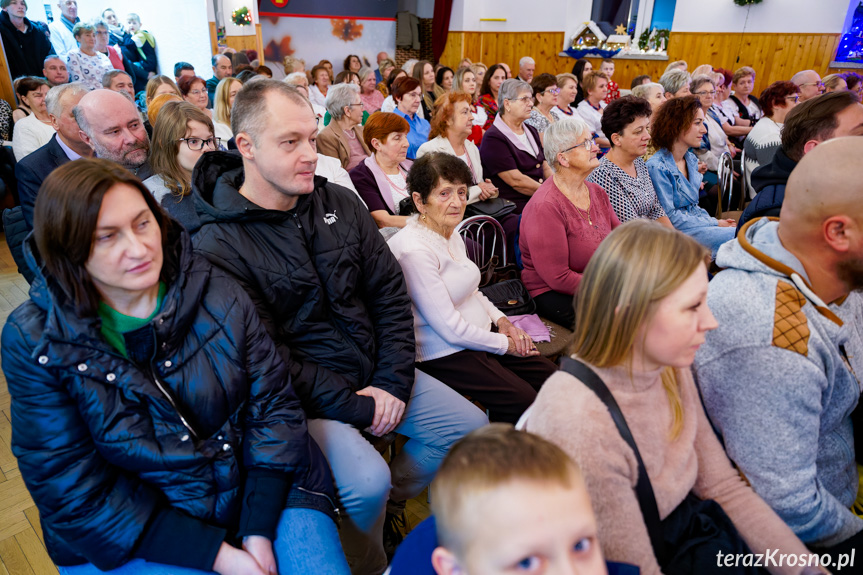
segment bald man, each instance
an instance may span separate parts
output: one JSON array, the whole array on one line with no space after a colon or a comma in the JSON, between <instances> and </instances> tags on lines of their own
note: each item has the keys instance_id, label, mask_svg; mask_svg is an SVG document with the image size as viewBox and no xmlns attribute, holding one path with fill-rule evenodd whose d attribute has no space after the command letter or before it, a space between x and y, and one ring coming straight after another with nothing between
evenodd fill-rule
<instances>
[{"instance_id":1,"label":"bald man","mask_svg":"<svg viewBox=\"0 0 863 575\"><path fill-rule=\"evenodd\" d=\"M863 178L863 137L844 137L822 143L801 159L789 178L779 221L767 218L755 219L742 228L737 238L719 248L716 262L723 270L710 282L707 301L719 324L696 354L695 371L708 415L722 437L728 454L757 493L781 516L803 542L822 553L843 553L863 544L863 520L849 510L859 489L851 416L860 396L860 386L854 372L863 376L863 344L859 333L863 308L858 290L863 288L863 203L859 200Z\"/></svg>"},{"instance_id":2,"label":"bald man","mask_svg":"<svg viewBox=\"0 0 863 575\"><path fill-rule=\"evenodd\" d=\"M148 160L150 143L148 135L135 105L126 95L107 89L98 89L84 95L73 111L74 116L79 128L80 139L93 150L97 157L114 161L132 172L142 181L153 175Z\"/></svg>"},{"instance_id":3,"label":"bald man","mask_svg":"<svg viewBox=\"0 0 863 575\"><path fill-rule=\"evenodd\" d=\"M792 75L791 82L800 87L799 104L823 94L825 87L819 74L813 70L804 70Z\"/></svg>"}]
</instances>

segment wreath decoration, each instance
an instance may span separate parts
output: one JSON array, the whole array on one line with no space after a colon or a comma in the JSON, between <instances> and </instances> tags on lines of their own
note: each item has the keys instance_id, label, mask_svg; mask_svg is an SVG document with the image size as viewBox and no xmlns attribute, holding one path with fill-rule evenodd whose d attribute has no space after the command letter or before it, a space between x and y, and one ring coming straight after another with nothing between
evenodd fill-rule
<instances>
[{"instance_id":1,"label":"wreath decoration","mask_svg":"<svg viewBox=\"0 0 863 575\"><path fill-rule=\"evenodd\" d=\"M252 21L252 17L250 12L248 8L245 6L233 11L231 15L231 19L234 24L238 26L244 26L251 25Z\"/></svg>"}]
</instances>

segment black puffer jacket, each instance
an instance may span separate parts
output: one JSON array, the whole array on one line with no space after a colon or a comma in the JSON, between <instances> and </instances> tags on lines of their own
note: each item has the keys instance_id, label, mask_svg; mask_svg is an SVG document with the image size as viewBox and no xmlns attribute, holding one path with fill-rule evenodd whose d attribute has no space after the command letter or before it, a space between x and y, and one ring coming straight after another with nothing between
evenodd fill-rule
<instances>
[{"instance_id":1,"label":"black puffer jacket","mask_svg":"<svg viewBox=\"0 0 863 575\"><path fill-rule=\"evenodd\" d=\"M406 402L410 396L414 375L415 346L412 311L401 269L366 209L355 194L316 176L314 192L300 198L295 208L287 212L260 208L238 193L244 177L241 157L236 153L214 152L203 155L193 173L193 190L202 225L194 239L194 249L231 274L249 292L265 325L291 368L292 380L308 416L344 421L362 429L371 424L374 414L374 400L354 392L367 386L375 386Z\"/></svg>"},{"instance_id":2,"label":"black puffer jacket","mask_svg":"<svg viewBox=\"0 0 863 575\"><path fill-rule=\"evenodd\" d=\"M58 566L90 562L104 570L116 568L134 557L209 571L225 536L264 535L272 538L281 510L286 506L309 507L334 514L332 477L320 451L308 434L304 414L290 384L288 371L260 322L251 301L236 283L193 252L186 232L175 233L164 255L179 263L177 277L170 279L161 309L149 324L132 333L154 342L149 366L131 362L109 346L101 335L99 317L79 317L55 283L38 274L28 301L12 313L2 332L2 363L12 400L13 447L22 476L39 509L48 552ZM32 241L24 245L32 269L38 270Z\"/></svg>"}]
</instances>

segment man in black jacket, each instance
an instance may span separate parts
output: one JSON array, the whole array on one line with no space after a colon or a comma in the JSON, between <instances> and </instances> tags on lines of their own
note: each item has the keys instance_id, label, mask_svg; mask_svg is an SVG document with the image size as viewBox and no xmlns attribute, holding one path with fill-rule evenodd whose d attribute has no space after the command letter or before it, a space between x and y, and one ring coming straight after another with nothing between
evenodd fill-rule
<instances>
[{"instance_id":1,"label":"man in black jacket","mask_svg":"<svg viewBox=\"0 0 863 575\"><path fill-rule=\"evenodd\" d=\"M462 397L438 381L423 376L415 378L413 316L401 270L364 205L352 192L315 176L317 123L311 105L295 88L278 81L266 80L246 85L237 96L231 113L238 153L212 152L201 157L192 176L195 199L202 226L194 241L197 250L236 278L250 294L264 323L291 369L292 379L309 418L309 430L326 455L332 469L341 501L348 516L341 533L345 552L354 573L382 573L387 566L382 538L386 511L389 529L403 516L404 501L419 494L432 477L449 446L462 435L486 422L485 416ZM411 438L389 467L360 431L379 437L394 431Z\"/></svg>"},{"instance_id":2,"label":"man in black jacket","mask_svg":"<svg viewBox=\"0 0 863 575\"><path fill-rule=\"evenodd\" d=\"M863 135L863 105L858 102L853 93L845 91L828 94L799 104L788 113L782 131L780 148L776 153L772 162L756 169L752 174L751 179L756 195L743 212L738 223L738 231L747 221L759 217L778 217L783 203L786 184L791 173L801 159L821 142L837 137Z\"/></svg>"}]
</instances>

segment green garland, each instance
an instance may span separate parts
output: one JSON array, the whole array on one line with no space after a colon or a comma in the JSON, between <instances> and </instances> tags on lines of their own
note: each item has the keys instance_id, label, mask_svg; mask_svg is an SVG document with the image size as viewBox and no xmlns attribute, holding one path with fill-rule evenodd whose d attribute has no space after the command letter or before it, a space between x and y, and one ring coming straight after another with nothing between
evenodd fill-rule
<instances>
[{"instance_id":1,"label":"green garland","mask_svg":"<svg viewBox=\"0 0 863 575\"><path fill-rule=\"evenodd\" d=\"M739 6L745 6L757 4L759 4L764 0L734 0L734 3L738 5Z\"/></svg>"},{"instance_id":2,"label":"green garland","mask_svg":"<svg viewBox=\"0 0 863 575\"><path fill-rule=\"evenodd\" d=\"M246 26L252 24L252 17L247 7L244 6L232 12L231 19L234 24L238 26Z\"/></svg>"},{"instance_id":3,"label":"green garland","mask_svg":"<svg viewBox=\"0 0 863 575\"><path fill-rule=\"evenodd\" d=\"M670 34L670 30L666 29L657 29L652 43L654 48L658 49L663 39L665 40L665 46L667 51ZM650 38L651 30L645 29L639 37L638 42L638 46L640 50L648 50L651 46L651 42Z\"/></svg>"}]
</instances>

